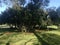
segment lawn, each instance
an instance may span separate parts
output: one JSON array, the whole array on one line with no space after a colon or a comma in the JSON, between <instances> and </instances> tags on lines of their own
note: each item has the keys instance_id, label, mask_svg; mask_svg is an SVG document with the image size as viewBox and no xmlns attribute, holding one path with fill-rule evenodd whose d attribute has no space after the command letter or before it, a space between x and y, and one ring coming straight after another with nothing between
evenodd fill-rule
<instances>
[{"instance_id":1,"label":"lawn","mask_svg":"<svg viewBox=\"0 0 60 45\"><path fill-rule=\"evenodd\" d=\"M48 31L36 32L35 34L37 38L38 36L39 41L43 44L41 45L60 45L60 31L55 31L57 30L53 31Z\"/></svg>"},{"instance_id":2,"label":"lawn","mask_svg":"<svg viewBox=\"0 0 60 45\"><path fill-rule=\"evenodd\" d=\"M5 32L4 34L0 34L0 45L9 45L7 44L12 45L34 45L38 44L38 41L36 36L32 33L22 33L18 32L20 33L14 32L10 33L12 32L8 33L10 32Z\"/></svg>"},{"instance_id":3,"label":"lawn","mask_svg":"<svg viewBox=\"0 0 60 45\"><path fill-rule=\"evenodd\" d=\"M60 31L57 31L55 30L55 31L39 31L39 32L35 32L35 33L22 33L22 32L14 32L14 31L10 31L11 29L0 29L0 45L60 45ZM10 31L10 32L9 31Z\"/></svg>"}]
</instances>

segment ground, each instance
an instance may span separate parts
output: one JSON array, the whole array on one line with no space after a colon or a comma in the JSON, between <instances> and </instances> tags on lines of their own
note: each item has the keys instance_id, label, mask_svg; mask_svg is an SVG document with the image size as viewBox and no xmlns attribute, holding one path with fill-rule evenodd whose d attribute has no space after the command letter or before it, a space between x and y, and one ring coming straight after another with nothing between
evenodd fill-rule
<instances>
[{"instance_id":1,"label":"ground","mask_svg":"<svg viewBox=\"0 0 60 45\"><path fill-rule=\"evenodd\" d=\"M38 44L38 41L36 36L32 33L22 33L18 32L20 33L14 32L13 33L9 32L11 33L7 32L1 35L0 33L0 45L5 45L9 43L11 45L31 45Z\"/></svg>"},{"instance_id":2,"label":"ground","mask_svg":"<svg viewBox=\"0 0 60 45\"><path fill-rule=\"evenodd\" d=\"M48 45L48 43L52 45L56 45L60 45L60 31L55 30L53 31L38 31L34 33L30 33L18 32L10 32L12 31L8 32L10 31L6 31L10 29L0 29L0 45ZM55 41L54 42L54 40L55 40ZM53 42L52 43L52 41L53 41ZM59 41L59 42L58 43L58 41ZM57 44L55 44L55 43L56 43Z\"/></svg>"}]
</instances>

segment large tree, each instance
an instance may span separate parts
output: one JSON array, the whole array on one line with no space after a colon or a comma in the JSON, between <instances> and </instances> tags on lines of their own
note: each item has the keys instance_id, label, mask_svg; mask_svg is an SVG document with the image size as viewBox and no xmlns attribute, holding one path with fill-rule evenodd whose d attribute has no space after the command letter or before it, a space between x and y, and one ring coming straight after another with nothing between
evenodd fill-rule
<instances>
[{"instance_id":1,"label":"large tree","mask_svg":"<svg viewBox=\"0 0 60 45\"><path fill-rule=\"evenodd\" d=\"M31 24L29 25L33 25L31 27L33 26L34 28L36 24L41 25L39 26L43 25L41 26L45 25L44 22L45 21L47 17L46 18L46 13L44 11L44 7L48 5L49 1L50 0L31 0L30 4L29 2L28 5L26 7L27 11L28 9L31 15ZM43 8L42 9L42 7L43 7Z\"/></svg>"},{"instance_id":2,"label":"large tree","mask_svg":"<svg viewBox=\"0 0 60 45\"><path fill-rule=\"evenodd\" d=\"M24 26L23 25L29 29L30 27L31 31L35 31L31 29L35 29L33 28L37 25L41 26L40 27L45 25L47 24L43 22L45 22L47 18L46 15L47 15L44 10L44 7L48 5L49 1L50 0L30 0L30 2L28 2L28 3L25 7L24 4L25 6L25 1L23 0L24 1L18 0L19 1L15 0L17 1L13 0L10 1L15 2L11 4L13 5L11 9L10 8L6 11L1 14L5 15L4 13L6 13L6 16L8 15L7 19L9 19L5 21L9 24L12 24L20 28L21 29L20 27ZM16 2L21 1L18 3ZM20 6L20 4L21 4L21 5ZM42 9L42 7L43 7L43 8Z\"/></svg>"}]
</instances>

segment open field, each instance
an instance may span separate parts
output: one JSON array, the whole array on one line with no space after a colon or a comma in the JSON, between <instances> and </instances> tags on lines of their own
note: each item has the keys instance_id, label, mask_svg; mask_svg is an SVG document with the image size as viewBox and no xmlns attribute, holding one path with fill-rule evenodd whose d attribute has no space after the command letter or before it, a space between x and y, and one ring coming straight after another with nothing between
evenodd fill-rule
<instances>
[{"instance_id":1,"label":"open field","mask_svg":"<svg viewBox=\"0 0 60 45\"><path fill-rule=\"evenodd\" d=\"M38 44L38 41L36 36L32 33L21 33L13 32L14 33L9 32L11 33L7 32L3 34L0 34L0 45L34 45Z\"/></svg>"},{"instance_id":2,"label":"open field","mask_svg":"<svg viewBox=\"0 0 60 45\"><path fill-rule=\"evenodd\" d=\"M42 44L43 45L60 45L60 31L45 31L41 32L36 32L35 34L36 36Z\"/></svg>"},{"instance_id":3,"label":"open field","mask_svg":"<svg viewBox=\"0 0 60 45\"><path fill-rule=\"evenodd\" d=\"M10 31L11 29L0 29L0 45L60 45L60 31L57 31L55 30L55 31L40 31L40 32L35 32L35 33L22 33L22 32L14 32L14 31ZM10 32L9 31L10 31Z\"/></svg>"}]
</instances>

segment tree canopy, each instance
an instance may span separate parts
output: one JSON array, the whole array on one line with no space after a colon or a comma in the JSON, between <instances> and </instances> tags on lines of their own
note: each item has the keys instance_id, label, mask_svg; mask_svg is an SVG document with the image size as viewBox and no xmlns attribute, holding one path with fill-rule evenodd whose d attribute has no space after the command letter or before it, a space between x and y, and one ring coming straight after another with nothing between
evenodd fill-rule
<instances>
[{"instance_id":1,"label":"tree canopy","mask_svg":"<svg viewBox=\"0 0 60 45\"><path fill-rule=\"evenodd\" d=\"M10 25L15 25L15 27L20 29L23 25L27 27L28 30L30 27L31 30L34 29L35 26L38 25L39 25L40 28L44 27L47 28L45 27L47 24L46 19L47 21L47 15L44 9L47 5L48 7L49 0L29 0L31 1L27 3L29 4L25 5L26 4L26 0L9 0L7 3L7 0L2 0L5 1L6 1L6 2L8 6L9 1L12 1L10 2L12 5L12 7L5 10L2 14L1 18L4 22L5 23L9 24ZM45 22L45 23L44 24L44 22Z\"/></svg>"}]
</instances>

